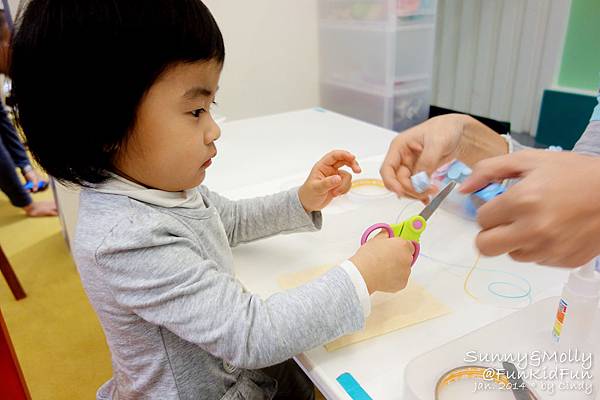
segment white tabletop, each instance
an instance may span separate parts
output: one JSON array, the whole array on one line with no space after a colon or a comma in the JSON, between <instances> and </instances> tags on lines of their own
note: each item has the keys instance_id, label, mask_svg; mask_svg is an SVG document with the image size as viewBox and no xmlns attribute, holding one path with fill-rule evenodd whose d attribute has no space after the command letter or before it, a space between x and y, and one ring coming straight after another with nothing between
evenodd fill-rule
<instances>
[{"instance_id":1,"label":"white tabletop","mask_svg":"<svg viewBox=\"0 0 600 400\"><path fill-rule=\"evenodd\" d=\"M322 346L304 353L296 358L328 399L350 399L335 379L341 374L349 371L373 399L403 399L405 365L414 357L494 321L533 301L558 294L567 274L566 270L515 263L507 257L483 259L470 281L473 292L479 295L478 302L467 296L463 290L464 279L476 256L473 240L477 232L475 223L446 210L438 210L429 222L429 227L422 237L422 255L413 269L411 277L453 310L450 314L329 353ZM221 140L217 144L219 155L208 172L205 183L210 188L233 199L268 194L300 184L314 163L329 150L340 148L353 152L361 160L365 177L376 177L378 167L391 139L395 136L393 132L321 109L313 109L225 123ZM390 197L363 202L340 199L324 210L324 226L321 232L279 236L234 248L237 275L247 288L265 297L279 291L276 280L281 274L339 262L352 255L356 250L362 229L376 222L394 222L402 209L404 218L419 211L420 204ZM531 285L531 300L507 300L491 295L485 288L491 282L509 281L520 286ZM434 260L435 259L456 265L450 266Z\"/></svg>"}]
</instances>

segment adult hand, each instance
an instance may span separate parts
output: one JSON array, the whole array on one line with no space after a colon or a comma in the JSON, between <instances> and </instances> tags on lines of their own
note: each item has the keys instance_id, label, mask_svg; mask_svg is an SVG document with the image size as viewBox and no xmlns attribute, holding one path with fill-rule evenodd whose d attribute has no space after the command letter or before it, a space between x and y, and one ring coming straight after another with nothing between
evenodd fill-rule
<instances>
[{"instance_id":1,"label":"adult hand","mask_svg":"<svg viewBox=\"0 0 600 400\"><path fill-rule=\"evenodd\" d=\"M537 150L528 150L482 161L476 165L470 178L462 184L460 191L466 193L478 190L491 182L511 178L522 179L506 192L478 209L477 219L482 229L475 243L483 255L492 256L507 253L515 260L525 262L534 262L547 265L574 267L581 266L600 253L600 158L570 153L557 153Z\"/></svg>"},{"instance_id":2,"label":"adult hand","mask_svg":"<svg viewBox=\"0 0 600 400\"><path fill-rule=\"evenodd\" d=\"M410 177L420 171L425 171L430 175L441 166L457 158L460 139L463 132L463 116L456 114L449 114L430 119L396 136L391 143L381 168L380 173L387 189L399 195L415 198L427 203L430 195L436 192L437 188L433 187L423 193L418 193L414 190Z\"/></svg>"},{"instance_id":3,"label":"adult hand","mask_svg":"<svg viewBox=\"0 0 600 400\"><path fill-rule=\"evenodd\" d=\"M469 166L482 159L508 153L507 143L502 137L473 118L462 114L448 114L432 118L400 134L393 140L380 170L385 186L391 191L400 196L405 196L418 199L425 203L429 203L429 196L438 192L438 187L432 187L427 192L419 194L414 190L410 177L418 172L425 171L430 175L441 166L457 158Z\"/></svg>"}]
</instances>

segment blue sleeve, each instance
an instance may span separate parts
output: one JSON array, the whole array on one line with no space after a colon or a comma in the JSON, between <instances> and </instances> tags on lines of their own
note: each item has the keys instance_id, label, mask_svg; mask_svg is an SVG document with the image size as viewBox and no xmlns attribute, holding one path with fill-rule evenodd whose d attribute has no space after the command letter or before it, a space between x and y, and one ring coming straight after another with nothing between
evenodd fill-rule
<instances>
[{"instance_id":1,"label":"blue sleeve","mask_svg":"<svg viewBox=\"0 0 600 400\"><path fill-rule=\"evenodd\" d=\"M598 103L594 109L593 113L590 119L590 121L600 121L600 90L599 90L597 98L598 98Z\"/></svg>"}]
</instances>

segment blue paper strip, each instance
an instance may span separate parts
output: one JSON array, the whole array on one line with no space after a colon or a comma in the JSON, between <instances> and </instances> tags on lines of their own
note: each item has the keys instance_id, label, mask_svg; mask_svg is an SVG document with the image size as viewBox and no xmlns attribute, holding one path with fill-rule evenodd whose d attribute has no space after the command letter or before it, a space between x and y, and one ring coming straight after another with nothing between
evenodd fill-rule
<instances>
[{"instance_id":1,"label":"blue paper strip","mask_svg":"<svg viewBox=\"0 0 600 400\"><path fill-rule=\"evenodd\" d=\"M373 400L360 385L351 374L346 372L340 375L337 379L338 382L344 389L353 400Z\"/></svg>"}]
</instances>

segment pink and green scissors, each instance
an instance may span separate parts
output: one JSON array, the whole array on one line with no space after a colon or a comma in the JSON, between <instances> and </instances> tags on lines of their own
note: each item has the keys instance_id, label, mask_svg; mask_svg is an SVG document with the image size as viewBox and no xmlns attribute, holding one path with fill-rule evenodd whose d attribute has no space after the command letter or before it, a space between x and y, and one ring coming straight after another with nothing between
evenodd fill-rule
<instances>
[{"instance_id":1,"label":"pink and green scissors","mask_svg":"<svg viewBox=\"0 0 600 400\"><path fill-rule=\"evenodd\" d=\"M412 265L416 262L420 252L420 245L419 243L420 237L427 225L427 221L445 199L449 195L456 185L456 181L452 181L444 187L418 215L413 216L398 224L377 223L366 229L361 238L361 245L366 243L371 233L379 229L387 231L389 237L400 237L406 240L412 241L414 245L414 249Z\"/></svg>"}]
</instances>

